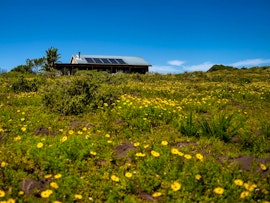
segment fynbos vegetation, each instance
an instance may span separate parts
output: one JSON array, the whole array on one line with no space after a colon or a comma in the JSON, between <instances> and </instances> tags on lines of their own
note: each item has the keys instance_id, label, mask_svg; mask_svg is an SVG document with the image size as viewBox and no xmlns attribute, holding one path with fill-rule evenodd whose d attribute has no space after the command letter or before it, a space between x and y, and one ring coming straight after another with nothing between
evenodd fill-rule
<instances>
[{"instance_id":1,"label":"fynbos vegetation","mask_svg":"<svg viewBox=\"0 0 270 203\"><path fill-rule=\"evenodd\" d=\"M270 196L270 80L269 68L235 69L221 68L213 71L188 73L172 75L148 74L144 75L136 74L118 74L112 75L101 72L82 71L73 76L51 77L41 74L37 75L14 72L2 73L0 79L0 201L9 202L165 202L270 202Z\"/></svg>"}]
</instances>

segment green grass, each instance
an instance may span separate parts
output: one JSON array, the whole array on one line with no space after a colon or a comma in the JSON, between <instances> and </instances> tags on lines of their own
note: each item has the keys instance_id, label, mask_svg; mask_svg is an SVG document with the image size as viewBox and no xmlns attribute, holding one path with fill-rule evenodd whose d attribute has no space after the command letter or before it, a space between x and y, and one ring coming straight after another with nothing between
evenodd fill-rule
<instances>
[{"instance_id":1,"label":"green grass","mask_svg":"<svg viewBox=\"0 0 270 203\"><path fill-rule=\"evenodd\" d=\"M270 144L270 72L266 69L255 68L246 70L220 71L208 73L197 72L172 75L149 74L143 75L109 74L83 71L74 76L66 77L47 77L43 75L23 75L15 73L5 73L0 76L0 201L35 202L145 202L153 201L168 202L270 202L269 148ZM248 171L242 166L235 163L240 156L254 161Z\"/></svg>"}]
</instances>

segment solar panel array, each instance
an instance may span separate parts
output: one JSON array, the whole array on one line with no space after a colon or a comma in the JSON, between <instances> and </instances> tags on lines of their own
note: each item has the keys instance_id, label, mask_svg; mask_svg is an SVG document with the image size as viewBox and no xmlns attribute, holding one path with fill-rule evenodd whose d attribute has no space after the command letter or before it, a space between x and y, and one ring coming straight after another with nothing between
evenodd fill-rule
<instances>
[{"instance_id":1,"label":"solar panel array","mask_svg":"<svg viewBox=\"0 0 270 203\"><path fill-rule=\"evenodd\" d=\"M117 64L124 65L128 63L125 63L123 59L107 58L85 58L85 59L88 63L95 64L108 64L119 65Z\"/></svg>"}]
</instances>

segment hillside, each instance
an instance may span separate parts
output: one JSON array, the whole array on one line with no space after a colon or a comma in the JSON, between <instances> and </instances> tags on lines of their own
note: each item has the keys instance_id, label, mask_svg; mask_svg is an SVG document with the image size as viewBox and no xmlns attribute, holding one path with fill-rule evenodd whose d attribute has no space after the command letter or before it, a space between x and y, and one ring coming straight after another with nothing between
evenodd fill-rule
<instances>
[{"instance_id":1,"label":"hillside","mask_svg":"<svg viewBox=\"0 0 270 203\"><path fill-rule=\"evenodd\" d=\"M73 76L54 77L50 75L21 74L14 72L0 74L0 201L17 202L173 202L270 202L270 196L270 71L266 68L251 68L253 69L217 70L213 71L163 75L157 74L118 74L112 75L101 72L82 71Z\"/></svg>"}]
</instances>

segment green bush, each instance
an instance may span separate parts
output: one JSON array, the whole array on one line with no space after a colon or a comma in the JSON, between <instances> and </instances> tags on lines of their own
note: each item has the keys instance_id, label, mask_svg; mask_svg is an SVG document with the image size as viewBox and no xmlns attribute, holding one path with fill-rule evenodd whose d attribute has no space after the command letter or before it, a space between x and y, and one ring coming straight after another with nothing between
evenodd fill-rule
<instances>
[{"instance_id":1,"label":"green bush","mask_svg":"<svg viewBox=\"0 0 270 203\"><path fill-rule=\"evenodd\" d=\"M119 97L118 92L110 88L102 86L100 81L96 81L96 78L89 79L89 77L78 77L65 81L60 81L55 84L51 84L50 86L45 89L46 92L43 97L43 103L53 112L57 112L64 115L76 115L80 114L89 110L93 110L103 106L106 102L106 105L112 105L117 98Z\"/></svg>"},{"instance_id":2,"label":"green bush","mask_svg":"<svg viewBox=\"0 0 270 203\"><path fill-rule=\"evenodd\" d=\"M224 114L221 114L217 116L219 117L215 117L210 121L208 121L204 118L203 118L201 123L202 135L206 136L207 137L215 137L219 138L225 142L229 142L233 136L235 136L240 128L240 124L236 123L238 124L233 123L235 116L235 114L230 115L228 116Z\"/></svg>"},{"instance_id":3,"label":"green bush","mask_svg":"<svg viewBox=\"0 0 270 203\"><path fill-rule=\"evenodd\" d=\"M38 88L42 82L36 78L32 79L34 80L24 79L26 78L22 75L21 77L12 84L12 89L15 93L26 92L37 92L38 90Z\"/></svg>"}]
</instances>

